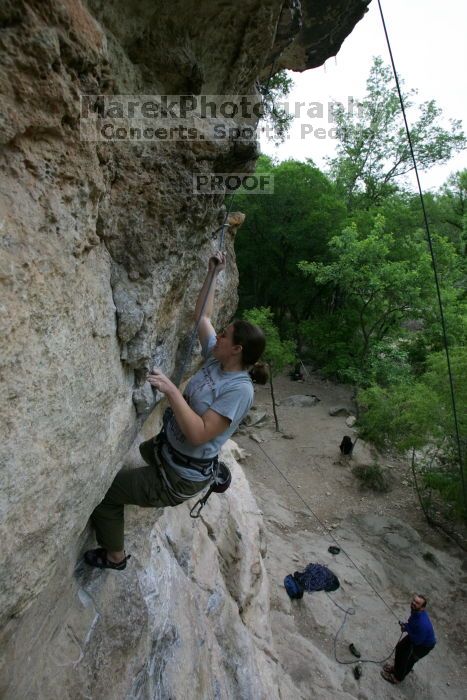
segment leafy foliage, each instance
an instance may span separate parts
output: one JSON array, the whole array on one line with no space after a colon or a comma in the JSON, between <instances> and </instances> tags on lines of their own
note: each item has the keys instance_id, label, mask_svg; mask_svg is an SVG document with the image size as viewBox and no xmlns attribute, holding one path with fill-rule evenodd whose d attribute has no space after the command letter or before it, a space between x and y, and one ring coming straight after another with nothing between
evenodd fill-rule
<instances>
[{"instance_id":1,"label":"leafy foliage","mask_svg":"<svg viewBox=\"0 0 467 700\"><path fill-rule=\"evenodd\" d=\"M370 378L379 353L390 354L390 345L380 346L396 334L402 335L401 323L408 319L426 317L431 321L436 310L431 259L425 242L420 231L414 232L410 238L403 240L386 229L384 217L376 215L372 231L365 235L359 232L355 224L351 224L329 241L329 263L303 261L298 265L305 275L312 277L316 285L323 287L323 296L327 296L333 305L329 307L327 343L335 347L333 335L337 335L336 342L341 348L345 339L348 349L344 362L347 366L355 364L369 373ZM437 237L436 242L438 265L446 296L450 296L453 303L456 298L456 290L451 288L457 272L455 251L447 240ZM321 324L327 320L320 318Z\"/></svg>"},{"instance_id":2,"label":"leafy foliage","mask_svg":"<svg viewBox=\"0 0 467 700\"><path fill-rule=\"evenodd\" d=\"M266 338L266 348L263 354L263 358L268 364L274 374L278 374L283 370L285 366L295 362L295 343L290 340L281 341L278 329L274 323L273 317L271 309L262 307L264 308L253 308L244 313L244 318L262 329Z\"/></svg>"},{"instance_id":3,"label":"leafy foliage","mask_svg":"<svg viewBox=\"0 0 467 700\"><path fill-rule=\"evenodd\" d=\"M363 409L359 419L360 434L363 438L368 440L380 448L391 448L403 453L411 448L420 449L433 437L433 431L436 426L436 404L428 387L422 382L414 381L384 388L375 385L359 393L358 400Z\"/></svg>"},{"instance_id":4,"label":"leafy foliage","mask_svg":"<svg viewBox=\"0 0 467 700\"><path fill-rule=\"evenodd\" d=\"M443 352L430 354L427 364L427 371L417 380L385 388L374 386L359 393L359 401L365 409L359 420L361 435L382 448L390 447L404 453L411 449L422 451L420 457L423 478L425 485L440 492L448 501L454 504L457 512L467 514L463 497L463 482L461 469L465 470L467 445L467 349L463 347L454 350L451 354L451 363L457 407L457 418L458 430L461 437L461 456L460 465L450 389L447 379L446 357ZM428 444L429 452L425 454Z\"/></svg>"},{"instance_id":5,"label":"leafy foliage","mask_svg":"<svg viewBox=\"0 0 467 700\"><path fill-rule=\"evenodd\" d=\"M286 70L280 70L269 78L260 82L258 86L259 91L263 97L263 115L261 128L265 132L268 139L273 141L276 145L284 141L292 123L293 118L284 107L281 102L289 93L293 85L293 81L287 74Z\"/></svg>"},{"instance_id":6,"label":"leafy foliage","mask_svg":"<svg viewBox=\"0 0 467 700\"><path fill-rule=\"evenodd\" d=\"M283 341L280 339L279 332L274 323L272 313L269 308L252 308L244 314L245 319L261 327L266 337L266 348L263 354L263 357L269 368L270 389L274 415L276 431L279 431L279 423L276 408L276 404L274 392L273 375L282 371L287 364L292 364L295 360L295 343L289 340Z\"/></svg>"},{"instance_id":7,"label":"leafy foliage","mask_svg":"<svg viewBox=\"0 0 467 700\"><path fill-rule=\"evenodd\" d=\"M360 480L360 488L363 490L367 490L382 493L389 491L390 487L389 482L386 475L383 471L379 464L376 462L370 465L359 465L353 468L352 473Z\"/></svg>"},{"instance_id":8,"label":"leafy foliage","mask_svg":"<svg viewBox=\"0 0 467 700\"><path fill-rule=\"evenodd\" d=\"M430 217L432 221L443 234L452 241L456 248L457 252L467 260L467 169L455 173L450 176L441 190L440 194L437 198L435 207L430 207Z\"/></svg>"},{"instance_id":9,"label":"leafy foliage","mask_svg":"<svg viewBox=\"0 0 467 700\"><path fill-rule=\"evenodd\" d=\"M260 157L256 170L261 173L271 172L274 177L274 195L254 196L239 195L235 205L247 214L246 222L238 232L236 241L237 263L241 274L240 297L240 308L269 307L272 311L281 331L288 332L299 340L298 333L299 322L310 317L318 290L311 284L305 284L297 265L302 258L325 260L327 253L327 242L334 232L344 224L345 208L329 179L310 162L304 163L289 160L276 166L269 158Z\"/></svg>"},{"instance_id":10,"label":"leafy foliage","mask_svg":"<svg viewBox=\"0 0 467 700\"><path fill-rule=\"evenodd\" d=\"M465 470L467 446L467 359L467 169L453 174L439 191L424 196L453 367L462 449L460 460L457 448L442 331L431 254L427 241L419 197L404 188L404 176L413 168L391 70L377 57L370 72L365 100L354 115L339 111L337 116L339 145L327 175L310 162L288 161L278 164L263 156L256 170L274 175L274 196L252 197L239 194L236 204L248 215L236 241L240 281L240 304L243 311L255 307L261 325L270 323L276 330L278 341L293 340L298 354L326 374L354 384L361 390L360 434L382 448L396 449L403 454L415 450L425 498L432 505L439 495L459 514L465 506L460 467ZM443 162L467 144L459 122L451 119L450 126L443 126L441 109L432 101L416 105L414 91L404 91L415 153L421 170ZM270 358L275 372L281 364L279 347L277 359Z\"/></svg>"},{"instance_id":11,"label":"leafy foliage","mask_svg":"<svg viewBox=\"0 0 467 700\"><path fill-rule=\"evenodd\" d=\"M365 205L378 203L396 190L395 180L408 173L413 169L412 157L407 139L398 96L391 69L380 57L375 57L367 83L367 94L357 108L350 113L341 108L336 110L338 144L336 157L330 161L331 172L341 188L348 206L352 209L360 203ZM412 144L419 168L423 170L433 165L447 162L453 153L466 147L466 142L460 120L450 120L450 129L445 129L441 124L442 110L431 100L416 106L413 100L417 90L403 91L406 112L409 120Z\"/></svg>"}]
</instances>

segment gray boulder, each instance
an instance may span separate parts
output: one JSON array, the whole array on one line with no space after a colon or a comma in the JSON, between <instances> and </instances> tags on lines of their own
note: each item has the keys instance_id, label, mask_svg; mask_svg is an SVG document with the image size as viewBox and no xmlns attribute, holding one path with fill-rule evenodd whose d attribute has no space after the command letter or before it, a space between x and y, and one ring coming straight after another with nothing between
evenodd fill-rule
<instances>
[{"instance_id":1,"label":"gray boulder","mask_svg":"<svg viewBox=\"0 0 467 700\"><path fill-rule=\"evenodd\" d=\"M314 406L321 400L314 395L292 395L283 400L282 403L283 406L306 407Z\"/></svg>"},{"instance_id":2,"label":"gray boulder","mask_svg":"<svg viewBox=\"0 0 467 700\"><path fill-rule=\"evenodd\" d=\"M267 421L269 417L266 411L258 411L250 411L245 418L242 423L248 427L259 426L263 424Z\"/></svg>"},{"instance_id":3,"label":"gray boulder","mask_svg":"<svg viewBox=\"0 0 467 700\"><path fill-rule=\"evenodd\" d=\"M339 405L341 406L335 406L330 408L328 412L330 416L336 417L337 416L350 416L351 414L351 409L345 406Z\"/></svg>"}]
</instances>

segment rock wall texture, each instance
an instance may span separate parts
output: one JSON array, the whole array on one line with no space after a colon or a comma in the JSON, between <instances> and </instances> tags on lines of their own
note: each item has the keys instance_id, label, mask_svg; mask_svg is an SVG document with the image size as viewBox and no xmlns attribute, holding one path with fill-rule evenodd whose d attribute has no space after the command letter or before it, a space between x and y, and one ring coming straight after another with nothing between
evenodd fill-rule
<instances>
[{"instance_id":1,"label":"rock wall texture","mask_svg":"<svg viewBox=\"0 0 467 700\"><path fill-rule=\"evenodd\" d=\"M34 627L48 629L44 611L53 606L66 610L71 593L61 593L55 581L71 591L78 590L63 562L78 554L86 521L112 480L156 401L143 378L154 364L171 374L185 349L193 304L209 253L217 248L214 233L224 216L222 195L199 195L189 194L193 173L250 171L257 156L256 142L242 141L101 144L79 140L80 97L95 94L254 94L257 78L285 65L302 70L332 55L366 9L365 0L332 0L325 4L256 0L237 4L212 1L89 0L2 0L0 7L0 314L1 344L0 375L2 402L0 411L1 513L0 623L4 626L4 649L13 645L18 669L26 658L10 632L30 639L25 614L29 605L36 611ZM218 294L218 320L225 321L235 311L237 278L233 245L238 218L232 218L226 237L229 264ZM127 586L139 586L137 595L147 600L146 588L134 579L124 584L107 578L123 602ZM96 635L112 637L111 613L96 626ZM175 611L178 596L171 596L169 574L177 564L164 561L164 579ZM83 593L83 631L94 613ZM115 651L99 652L103 664L125 652ZM121 673L128 679L137 664L129 659ZM133 643L148 652L149 633ZM39 698L44 691L34 690L26 696ZM38 607L39 596L45 596L49 604ZM124 623L115 622L117 639Z\"/></svg>"},{"instance_id":2,"label":"rock wall texture","mask_svg":"<svg viewBox=\"0 0 467 700\"><path fill-rule=\"evenodd\" d=\"M281 669L274 652L269 619L269 585L263 562L265 548L262 518L242 470L233 458L231 446L224 455L232 470L235 487L222 496L211 497L199 521L190 519L187 505L165 510L140 512L135 508L127 508L127 545L132 554L131 565L123 572L100 572L81 565L75 568L72 558L59 561L51 582L20 620L11 620L7 626L14 642L4 656L2 699L41 698L52 700L87 698L114 700L118 698L195 698L210 699L249 698L261 700L293 696L293 686Z\"/></svg>"}]
</instances>

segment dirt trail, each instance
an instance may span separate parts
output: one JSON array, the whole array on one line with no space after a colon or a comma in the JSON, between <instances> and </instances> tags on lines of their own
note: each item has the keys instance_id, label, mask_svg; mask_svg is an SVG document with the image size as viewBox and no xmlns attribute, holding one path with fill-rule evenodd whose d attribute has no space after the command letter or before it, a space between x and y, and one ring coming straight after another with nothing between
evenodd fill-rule
<instances>
[{"instance_id":1,"label":"dirt trail","mask_svg":"<svg viewBox=\"0 0 467 700\"><path fill-rule=\"evenodd\" d=\"M253 491L264 513L268 544L267 567L272 583L272 627L280 660L306 700L405 698L425 700L462 699L467 685L467 618L465 613L467 566L462 550L427 525L416 500L409 466L400 461L380 458L366 443L358 440L350 466L340 464L339 444L344 434L354 435L344 416L330 417L329 407L340 405L352 406L349 388L311 376L302 384L281 376L275 382L281 433L276 433L272 420L262 427L252 427L234 438L250 455L243 463ZM353 665L340 665L334 659L334 639L345 614L334 604L355 609L355 615L348 617L336 646L339 660L353 661L347 647L351 641L360 649L364 658L382 659L388 655L399 638L398 619L408 619L410 595L417 590L427 595L439 643L430 656L420 662L401 685L393 687L381 678L379 664L364 664L362 677L358 682L353 675ZM338 575L342 587L330 596L323 593L306 594L301 601L289 601L282 584L285 574L304 569L309 562L325 563ZM356 464L371 464L376 455L388 472L392 487L389 493L362 492L350 468ZM285 397L296 394L316 395L321 401L312 407L285 407ZM273 415L268 387L257 387L255 405ZM343 550L337 557L328 553L328 546L337 543ZM251 432L264 441L259 444L250 438ZM283 434L293 435L293 439L284 439ZM283 477L295 486L297 494Z\"/></svg>"}]
</instances>

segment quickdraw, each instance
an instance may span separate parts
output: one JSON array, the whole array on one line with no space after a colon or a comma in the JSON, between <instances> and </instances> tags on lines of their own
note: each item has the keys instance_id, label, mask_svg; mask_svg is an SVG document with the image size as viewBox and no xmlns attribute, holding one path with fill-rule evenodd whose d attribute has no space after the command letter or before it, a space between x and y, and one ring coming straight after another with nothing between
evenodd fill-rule
<instances>
[{"instance_id":1,"label":"quickdraw","mask_svg":"<svg viewBox=\"0 0 467 700\"><path fill-rule=\"evenodd\" d=\"M225 463L219 461L217 464L217 468L213 476L213 482L204 496L196 502L190 511L190 517L195 519L199 517L204 506L212 493L222 493L226 491L231 484L232 478L231 473L228 467Z\"/></svg>"}]
</instances>

